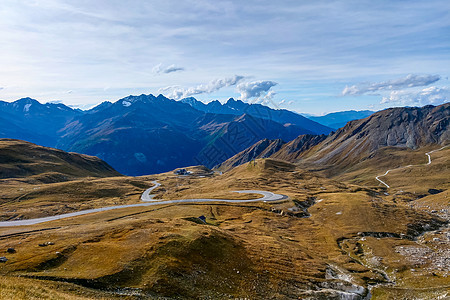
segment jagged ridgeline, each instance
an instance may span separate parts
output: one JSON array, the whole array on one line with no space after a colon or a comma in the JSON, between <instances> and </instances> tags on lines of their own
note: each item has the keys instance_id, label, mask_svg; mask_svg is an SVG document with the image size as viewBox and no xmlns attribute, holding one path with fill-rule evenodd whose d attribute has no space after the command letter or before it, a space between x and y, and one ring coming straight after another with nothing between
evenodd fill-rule
<instances>
[{"instance_id":1,"label":"jagged ridgeline","mask_svg":"<svg viewBox=\"0 0 450 300\"><path fill-rule=\"evenodd\" d=\"M76 110L61 104L42 104L35 100L26 98L10 103L0 101L0 137L22 139L42 145L95 156L104 160L120 172L129 175L138 175L164 172L179 167L195 165L215 166L258 141L265 138L289 141L301 134L328 134L332 129L287 110L275 110L259 104L250 105L238 100L230 99L224 104L214 101L206 105L192 98L175 101L162 96L140 95L123 98L114 103L105 102L87 111Z\"/></svg>"}]
</instances>

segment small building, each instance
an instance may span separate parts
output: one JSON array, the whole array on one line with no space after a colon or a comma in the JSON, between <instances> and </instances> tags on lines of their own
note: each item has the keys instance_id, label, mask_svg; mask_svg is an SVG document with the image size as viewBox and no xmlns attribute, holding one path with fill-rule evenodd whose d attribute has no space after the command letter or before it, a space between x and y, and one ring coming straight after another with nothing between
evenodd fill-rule
<instances>
[{"instance_id":1,"label":"small building","mask_svg":"<svg viewBox=\"0 0 450 300\"><path fill-rule=\"evenodd\" d=\"M191 173L189 172L184 168L180 169L176 170L175 169L174 174L179 175L187 175Z\"/></svg>"}]
</instances>

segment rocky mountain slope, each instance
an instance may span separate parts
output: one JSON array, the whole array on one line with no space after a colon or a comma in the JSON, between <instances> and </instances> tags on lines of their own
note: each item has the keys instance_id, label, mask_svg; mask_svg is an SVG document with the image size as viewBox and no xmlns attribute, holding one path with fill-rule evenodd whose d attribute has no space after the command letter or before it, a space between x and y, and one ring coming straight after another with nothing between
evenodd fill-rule
<instances>
[{"instance_id":1,"label":"rocky mountain slope","mask_svg":"<svg viewBox=\"0 0 450 300\"><path fill-rule=\"evenodd\" d=\"M387 109L376 113L364 119L349 122L346 126L331 134L322 142L309 151L301 153L299 158L317 165L331 165L342 169L369 158L379 149L386 147L391 147L415 149L431 144L438 145L443 145L450 142L450 102L439 106L409 107Z\"/></svg>"},{"instance_id":2,"label":"rocky mountain slope","mask_svg":"<svg viewBox=\"0 0 450 300\"><path fill-rule=\"evenodd\" d=\"M259 141L250 147L240 152L217 166L216 165L216 169L223 171L227 171L235 167L253 160L261 158L268 158L279 150L286 143L280 139L273 140L265 139Z\"/></svg>"},{"instance_id":3,"label":"rocky mountain slope","mask_svg":"<svg viewBox=\"0 0 450 300\"><path fill-rule=\"evenodd\" d=\"M278 151L270 155L270 157L284 160L295 163L299 162L322 169L329 169L331 174L336 174L344 171L364 161L375 157L380 149L388 147L394 147L400 149L417 149L421 147L432 145L442 145L450 143L450 103L437 106L391 108L373 114L366 118L349 122L346 126L327 136L307 135L302 135L281 147ZM233 157L233 161L246 162L244 158ZM232 161L223 163L225 165L232 164ZM242 152L243 154L252 147Z\"/></svg>"},{"instance_id":4,"label":"rocky mountain slope","mask_svg":"<svg viewBox=\"0 0 450 300\"><path fill-rule=\"evenodd\" d=\"M59 150L36 145L25 141L9 139L0 139L0 179L9 178L22 178L35 176L45 181L65 181L71 179L82 177L108 177L121 175L105 162L96 157L73 153L69 153Z\"/></svg>"},{"instance_id":5,"label":"rocky mountain slope","mask_svg":"<svg viewBox=\"0 0 450 300\"><path fill-rule=\"evenodd\" d=\"M287 161L295 161L299 158L300 154L306 151L315 146L321 142L326 139L327 135L313 135L307 134L305 135L300 135L295 139L286 144L278 151L272 154L271 157Z\"/></svg>"},{"instance_id":6,"label":"rocky mountain slope","mask_svg":"<svg viewBox=\"0 0 450 300\"><path fill-rule=\"evenodd\" d=\"M239 165L249 162L254 159L261 158L273 158L282 160L295 162L303 152L320 143L328 136L324 135L320 135L304 134L287 143L279 139L273 140L264 139L259 141L250 147L240 152L217 166L215 167L222 171L227 171Z\"/></svg>"}]
</instances>

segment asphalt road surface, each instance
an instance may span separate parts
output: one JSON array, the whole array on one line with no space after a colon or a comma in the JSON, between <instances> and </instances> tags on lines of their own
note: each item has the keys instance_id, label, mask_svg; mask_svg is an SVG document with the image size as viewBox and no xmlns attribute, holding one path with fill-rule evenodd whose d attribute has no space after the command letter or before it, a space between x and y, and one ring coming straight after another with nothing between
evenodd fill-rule
<instances>
[{"instance_id":1,"label":"asphalt road surface","mask_svg":"<svg viewBox=\"0 0 450 300\"><path fill-rule=\"evenodd\" d=\"M161 185L158 181L153 181L154 186L148 189L141 195L141 199L144 203L103 207L101 208L91 209L75 212L52 216L32 219L8 221L0 222L0 227L21 226L32 225L57 220L83 215L92 213L105 211L124 208L139 207L168 204L185 203L210 202L217 202L240 203L263 201L266 202L283 200L289 198L285 195L277 194L265 191L253 190L233 191L239 193L250 193L263 195L263 197L257 199L243 200L221 199L210 199L206 198L194 199L164 200L153 200L154 195L150 195L152 191Z\"/></svg>"}]
</instances>

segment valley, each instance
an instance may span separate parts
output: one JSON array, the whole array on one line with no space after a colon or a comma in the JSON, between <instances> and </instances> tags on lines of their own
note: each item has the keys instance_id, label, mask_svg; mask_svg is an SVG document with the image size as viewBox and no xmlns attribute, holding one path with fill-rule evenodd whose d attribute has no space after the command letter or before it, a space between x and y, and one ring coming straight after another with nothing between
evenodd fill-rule
<instances>
[{"instance_id":1,"label":"valley","mask_svg":"<svg viewBox=\"0 0 450 300\"><path fill-rule=\"evenodd\" d=\"M216 1L194 0L136 1L2 0L0 12L0 300L339 300L450 300L450 0L371 1L268 1Z\"/></svg>"},{"instance_id":2,"label":"valley","mask_svg":"<svg viewBox=\"0 0 450 300\"><path fill-rule=\"evenodd\" d=\"M392 299L415 297L426 299L446 298L449 285L449 250L450 236L449 193L450 148L445 145L426 143L413 149L400 145L378 145L373 151L347 150L345 158L332 151L336 164L319 163L311 157L320 157L331 147L346 147L346 141L353 141L354 122L369 123L364 119L351 122L337 133L328 136L302 135L290 142L262 140L212 170L200 165L188 167L183 171L132 177L122 175L97 158L43 147L22 141L7 139L0 140L0 152L3 174L0 180L0 250L1 298L22 297L26 285L38 298L79 299L161 299L223 298L276 299ZM447 140L448 128L436 132L432 138ZM374 133L367 132L368 138L357 142L363 150ZM433 121L442 124L449 109L445 113ZM337 143L335 134L344 139ZM376 113L368 118L378 118Z\"/></svg>"}]
</instances>

